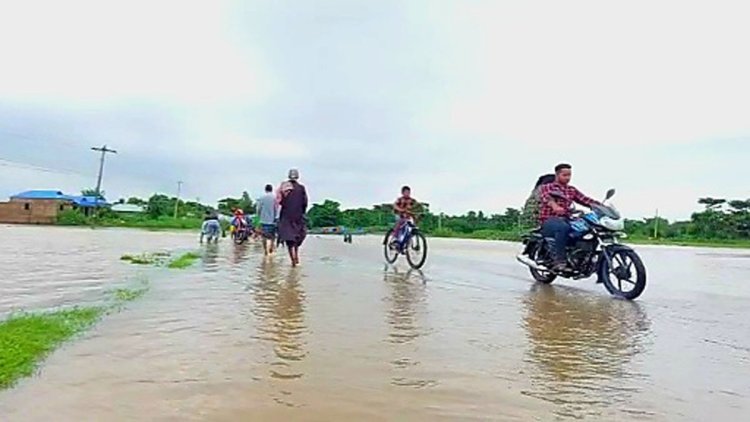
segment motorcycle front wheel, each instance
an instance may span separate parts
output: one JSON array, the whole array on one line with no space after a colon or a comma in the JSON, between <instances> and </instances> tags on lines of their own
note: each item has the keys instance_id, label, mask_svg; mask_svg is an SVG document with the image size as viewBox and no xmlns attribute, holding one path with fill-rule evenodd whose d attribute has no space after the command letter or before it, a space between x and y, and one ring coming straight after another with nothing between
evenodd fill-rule
<instances>
[{"instance_id":1,"label":"motorcycle front wheel","mask_svg":"<svg viewBox=\"0 0 750 422\"><path fill-rule=\"evenodd\" d=\"M247 234L243 232L235 232L234 241L235 245L240 245L244 243L247 239Z\"/></svg>"},{"instance_id":2,"label":"motorcycle front wheel","mask_svg":"<svg viewBox=\"0 0 750 422\"><path fill-rule=\"evenodd\" d=\"M602 281L606 288L612 295L629 300L635 299L641 295L645 289L646 285L646 270L644 265L638 254L634 251L630 249L620 249L613 252L611 256L611 261L608 261L602 257L603 260L599 268L598 280Z\"/></svg>"}]
</instances>

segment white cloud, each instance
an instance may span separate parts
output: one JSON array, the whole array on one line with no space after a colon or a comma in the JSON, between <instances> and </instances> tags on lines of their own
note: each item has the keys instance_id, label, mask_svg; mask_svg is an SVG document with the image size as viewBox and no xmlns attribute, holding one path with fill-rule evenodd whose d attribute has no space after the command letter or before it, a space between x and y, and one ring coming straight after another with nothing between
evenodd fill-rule
<instances>
[{"instance_id":1,"label":"white cloud","mask_svg":"<svg viewBox=\"0 0 750 422\"><path fill-rule=\"evenodd\" d=\"M284 160L297 160L309 157L311 151L303 143L295 141L282 139L269 139L253 138L238 134L223 134L219 132L205 139L193 140L186 143L185 147L201 156L213 159L231 156L236 159L261 159Z\"/></svg>"},{"instance_id":2,"label":"white cloud","mask_svg":"<svg viewBox=\"0 0 750 422\"><path fill-rule=\"evenodd\" d=\"M186 180L187 195L213 199L244 187L226 185L240 173L250 189L283 177L288 167L299 166L316 199L338 198L347 206L391 201L402 184L412 184L418 197L431 203L436 211L457 212L481 208L490 213L521 205L535 178L561 160L574 163L578 186L595 196L612 186L618 188L618 202L627 216L651 215L656 207L669 217L688 217L699 195L747 197L744 179L735 175L750 158L749 144L728 139L750 139L750 56L745 52L750 28L745 22L750 6L747 2L634 1L457 1L363 2L336 0L293 4L262 0L250 2L15 2L0 6L0 107L0 130L24 133L25 139L0 135L0 158L26 160L31 139L49 137L75 140L82 147L48 149L65 168L91 162L87 146L105 142L121 150L104 179L115 195L173 190L175 180ZM0 178L0 189L21 191L20 178Z\"/></svg>"},{"instance_id":3,"label":"white cloud","mask_svg":"<svg viewBox=\"0 0 750 422\"><path fill-rule=\"evenodd\" d=\"M420 122L426 131L542 145L564 142L568 145L595 145L604 142L635 145L688 142L750 134L750 121L746 118L750 105L750 56L744 53L750 30L744 18L750 10L748 3L664 1L644 3L583 1L567 2L492 2L453 3L434 23L445 29L437 36L442 45L440 65L444 82L443 97L429 105Z\"/></svg>"},{"instance_id":4,"label":"white cloud","mask_svg":"<svg viewBox=\"0 0 750 422\"><path fill-rule=\"evenodd\" d=\"M67 107L77 103L105 102L143 99L175 103L209 103L218 101L258 99L268 92L270 80L257 59L238 49L232 42L225 28L230 13L224 3L188 1L143 1L111 2L75 0L66 2L38 1L4 3L0 12L0 49L3 55L3 65L0 69L0 96L26 101L64 102Z\"/></svg>"}]
</instances>

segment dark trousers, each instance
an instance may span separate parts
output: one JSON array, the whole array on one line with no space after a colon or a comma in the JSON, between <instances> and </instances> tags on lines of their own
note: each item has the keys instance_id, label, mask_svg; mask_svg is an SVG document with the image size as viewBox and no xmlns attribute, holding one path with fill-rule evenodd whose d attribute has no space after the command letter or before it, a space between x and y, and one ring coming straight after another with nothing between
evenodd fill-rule
<instances>
[{"instance_id":1,"label":"dark trousers","mask_svg":"<svg viewBox=\"0 0 750 422\"><path fill-rule=\"evenodd\" d=\"M566 248L571 228L567 220L559 217L551 217L542 224L542 235L545 237L549 237L554 238L555 242L554 249L554 258L556 262L564 262L566 259Z\"/></svg>"}]
</instances>

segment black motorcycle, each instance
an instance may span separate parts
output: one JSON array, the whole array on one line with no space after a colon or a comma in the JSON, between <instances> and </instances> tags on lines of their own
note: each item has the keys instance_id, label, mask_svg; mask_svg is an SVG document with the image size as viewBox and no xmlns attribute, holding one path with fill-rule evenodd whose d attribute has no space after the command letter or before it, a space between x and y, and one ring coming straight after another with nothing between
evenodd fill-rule
<instances>
[{"instance_id":1,"label":"black motorcycle","mask_svg":"<svg viewBox=\"0 0 750 422\"><path fill-rule=\"evenodd\" d=\"M619 239L627 237L624 232L624 222L614 206L607 203L616 192L610 188L602 205L593 205L590 212L573 211L570 218L571 232L568 244L566 248L567 262L566 268L556 272L552 269L555 238L545 238L539 229L533 231L523 237L524 250L517 258L519 262L529 267L532 277L539 282L550 284L558 277L568 278L576 280L590 277L595 274L598 278L597 283L603 283L605 287L612 295L631 300L641 296L646 286L646 269L639 255L630 247L619 243Z\"/></svg>"}]
</instances>

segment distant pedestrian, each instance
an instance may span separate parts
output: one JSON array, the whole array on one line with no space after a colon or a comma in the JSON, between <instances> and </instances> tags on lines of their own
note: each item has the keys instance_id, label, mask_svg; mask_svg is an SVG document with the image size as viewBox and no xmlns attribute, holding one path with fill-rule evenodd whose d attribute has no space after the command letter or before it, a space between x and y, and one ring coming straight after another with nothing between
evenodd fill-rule
<instances>
[{"instance_id":1,"label":"distant pedestrian","mask_svg":"<svg viewBox=\"0 0 750 422\"><path fill-rule=\"evenodd\" d=\"M219 235L221 231L218 214L210 210L206 210L202 226L200 238L200 243L203 244L204 237L208 237L208 243L215 242L213 243L218 243Z\"/></svg>"},{"instance_id":2,"label":"distant pedestrian","mask_svg":"<svg viewBox=\"0 0 750 422\"><path fill-rule=\"evenodd\" d=\"M282 183L278 193L280 198L281 209L279 218L278 233L281 241L286 243L290 258L293 266L299 265L299 248L304 241L307 233L306 220L306 214L308 203L308 198L306 190L304 186L298 182L299 176L298 170L292 168L288 175L288 181Z\"/></svg>"},{"instance_id":3,"label":"distant pedestrian","mask_svg":"<svg viewBox=\"0 0 750 422\"><path fill-rule=\"evenodd\" d=\"M265 195L257 200L257 210L264 249L265 256L274 253L277 228L279 204L277 204L276 197L273 193L273 188L270 184L265 186Z\"/></svg>"}]
</instances>

